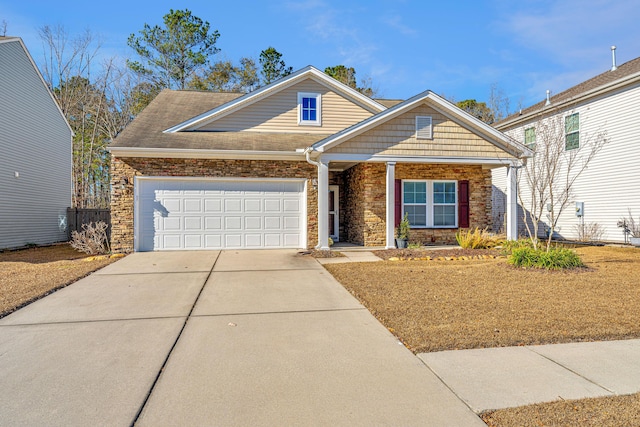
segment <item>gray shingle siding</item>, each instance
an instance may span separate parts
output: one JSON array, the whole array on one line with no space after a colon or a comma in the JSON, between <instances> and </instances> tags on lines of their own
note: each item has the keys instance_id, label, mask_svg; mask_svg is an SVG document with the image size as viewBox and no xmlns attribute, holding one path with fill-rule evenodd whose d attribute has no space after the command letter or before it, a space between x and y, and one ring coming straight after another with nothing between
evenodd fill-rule
<instances>
[{"instance_id":1,"label":"gray shingle siding","mask_svg":"<svg viewBox=\"0 0 640 427\"><path fill-rule=\"evenodd\" d=\"M71 180L72 173L71 132L55 103L18 39L0 42L0 249L24 246L28 243L45 244L66 240L66 231L61 221L66 217L66 208L71 206Z\"/></svg>"}]
</instances>

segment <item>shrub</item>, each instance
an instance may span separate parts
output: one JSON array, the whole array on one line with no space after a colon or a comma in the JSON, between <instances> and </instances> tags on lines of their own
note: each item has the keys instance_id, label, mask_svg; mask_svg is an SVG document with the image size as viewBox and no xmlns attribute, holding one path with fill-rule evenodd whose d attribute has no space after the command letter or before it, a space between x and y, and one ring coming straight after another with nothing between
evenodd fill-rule
<instances>
[{"instance_id":1,"label":"shrub","mask_svg":"<svg viewBox=\"0 0 640 427\"><path fill-rule=\"evenodd\" d=\"M471 229L459 230L456 234L456 240L461 248L466 249L481 249L492 248L498 245L502 240L500 237L489 232L485 229L480 230L477 226L473 232Z\"/></svg>"},{"instance_id":2,"label":"shrub","mask_svg":"<svg viewBox=\"0 0 640 427\"><path fill-rule=\"evenodd\" d=\"M603 236L605 231L603 227L596 222L578 225L574 226L577 233L577 240L581 242L596 242L601 240Z\"/></svg>"},{"instance_id":3,"label":"shrub","mask_svg":"<svg viewBox=\"0 0 640 427\"><path fill-rule=\"evenodd\" d=\"M502 242L502 251L507 254L512 253L515 249L524 248L533 248L533 244L531 239L520 239L518 240L506 240Z\"/></svg>"},{"instance_id":4,"label":"shrub","mask_svg":"<svg viewBox=\"0 0 640 427\"><path fill-rule=\"evenodd\" d=\"M107 234L108 225L101 221L96 223L82 224L83 231L81 232L73 231L72 233L70 245L75 249L79 251L84 252L90 255L110 253L110 249Z\"/></svg>"},{"instance_id":5,"label":"shrub","mask_svg":"<svg viewBox=\"0 0 640 427\"><path fill-rule=\"evenodd\" d=\"M400 222L396 229L396 238L403 240L408 240L410 235L410 224L408 218L408 213L405 212L405 214L403 218Z\"/></svg>"},{"instance_id":6,"label":"shrub","mask_svg":"<svg viewBox=\"0 0 640 427\"><path fill-rule=\"evenodd\" d=\"M523 247L514 249L508 259L509 263L517 267L530 268L539 268L551 270L571 269L584 266L579 256L574 252L568 249L562 248L554 248L547 251L541 250L537 250L527 247Z\"/></svg>"}]
</instances>

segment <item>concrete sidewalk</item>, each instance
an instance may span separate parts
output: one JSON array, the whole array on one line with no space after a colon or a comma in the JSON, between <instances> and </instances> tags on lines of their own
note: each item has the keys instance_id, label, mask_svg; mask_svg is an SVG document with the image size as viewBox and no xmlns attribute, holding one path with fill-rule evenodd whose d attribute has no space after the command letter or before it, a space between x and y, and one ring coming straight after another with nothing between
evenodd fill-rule
<instances>
[{"instance_id":1,"label":"concrete sidewalk","mask_svg":"<svg viewBox=\"0 0 640 427\"><path fill-rule=\"evenodd\" d=\"M450 351L418 354L419 358L439 376L455 394L477 413L489 410L520 406L563 399L568 400L628 394L640 392L640 339L619 341L595 342Z\"/></svg>"},{"instance_id":2,"label":"concrete sidewalk","mask_svg":"<svg viewBox=\"0 0 640 427\"><path fill-rule=\"evenodd\" d=\"M0 424L7 425L292 425L484 425L481 420L318 264L314 258L298 256L295 251L214 251L206 252L135 253L74 284L36 302L0 320L0 386L5 392L0 403Z\"/></svg>"}]
</instances>

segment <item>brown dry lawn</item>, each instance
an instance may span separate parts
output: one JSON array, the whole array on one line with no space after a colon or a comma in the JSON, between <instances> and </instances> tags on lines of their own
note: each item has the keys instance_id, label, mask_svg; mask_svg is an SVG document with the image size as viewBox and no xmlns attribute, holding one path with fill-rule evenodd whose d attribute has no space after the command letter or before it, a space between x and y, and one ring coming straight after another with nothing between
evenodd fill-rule
<instances>
[{"instance_id":1,"label":"brown dry lawn","mask_svg":"<svg viewBox=\"0 0 640 427\"><path fill-rule=\"evenodd\" d=\"M388 261L373 263L328 264L324 266L410 349L416 353L445 350L632 338L640 338L640 251L633 248L599 247L577 248L588 268L564 272L516 269L508 265L505 259L442 261Z\"/></svg>"},{"instance_id":2,"label":"brown dry lawn","mask_svg":"<svg viewBox=\"0 0 640 427\"><path fill-rule=\"evenodd\" d=\"M514 269L503 259L442 261L388 261L373 263L328 264L324 266L410 349L416 353L444 350L634 338L640 338L640 250L632 248L589 247L577 249L588 268L562 272ZM491 426L640 426L640 393L634 395L572 401L563 401L502 410L483 414L483 420Z\"/></svg>"},{"instance_id":3,"label":"brown dry lawn","mask_svg":"<svg viewBox=\"0 0 640 427\"><path fill-rule=\"evenodd\" d=\"M74 282L94 271L116 261L116 259L106 259L87 261L88 255L76 251L67 244L59 244L54 246L34 248L15 251L0 252L0 317L5 316L19 308L48 294L58 289Z\"/></svg>"}]
</instances>

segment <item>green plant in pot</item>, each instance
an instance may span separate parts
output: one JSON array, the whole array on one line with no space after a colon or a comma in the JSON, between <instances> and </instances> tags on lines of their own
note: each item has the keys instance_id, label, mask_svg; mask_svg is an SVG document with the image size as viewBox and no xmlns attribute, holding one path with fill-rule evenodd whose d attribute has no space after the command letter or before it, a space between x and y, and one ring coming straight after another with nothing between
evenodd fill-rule
<instances>
[{"instance_id":1,"label":"green plant in pot","mask_svg":"<svg viewBox=\"0 0 640 427\"><path fill-rule=\"evenodd\" d=\"M405 213L404 217L396 228L396 244L397 248L407 248L407 243L409 239L410 229L410 224L408 218L408 213Z\"/></svg>"}]
</instances>

